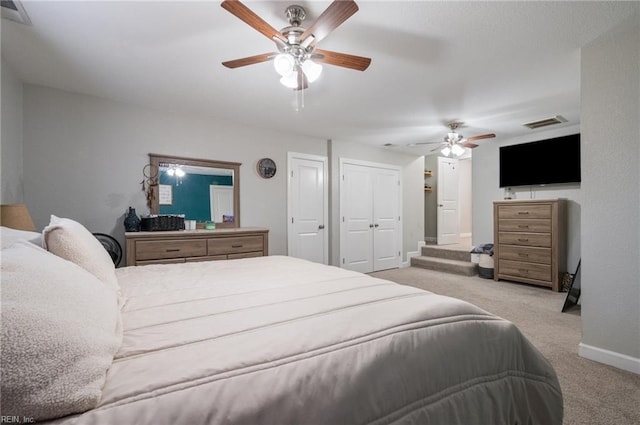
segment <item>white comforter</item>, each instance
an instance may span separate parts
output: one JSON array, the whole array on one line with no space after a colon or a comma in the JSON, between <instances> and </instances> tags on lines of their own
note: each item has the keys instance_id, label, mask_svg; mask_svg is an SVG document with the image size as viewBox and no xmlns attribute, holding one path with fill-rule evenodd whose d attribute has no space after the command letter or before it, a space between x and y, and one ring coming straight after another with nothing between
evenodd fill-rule
<instances>
[{"instance_id":1,"label":"white comforter","mask_svg":"<svg viewBox=\"0 0 640 425\"><path fill-rule=\"evenodd\" d=\"M333 267L329 267L287 257L273 256L238 260L172 265L156 265L118 269L118 278L125 300L123 307L124 341L109 371L100 404L96 409L54 422L58 423L109 424L378 424L395 423L436 424L562 424L562 395L554 371L544 357L528 342L514 325L465 302Z\"/></svg>"}]
</instances>

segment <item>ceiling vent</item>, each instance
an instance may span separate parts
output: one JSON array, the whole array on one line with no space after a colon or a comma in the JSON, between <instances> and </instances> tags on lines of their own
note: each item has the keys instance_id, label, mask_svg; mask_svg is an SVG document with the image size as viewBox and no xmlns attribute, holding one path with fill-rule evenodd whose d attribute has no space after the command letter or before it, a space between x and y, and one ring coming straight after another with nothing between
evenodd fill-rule
<instances>
[{"instance_id":1,"label":"ceiling vent","mask_svg":"<svg viewBox=\"0 0 640 425\"><path fill-rule=\"evenodd\" d=\"M2 12L2 17L19 23L27 25L31 25L31 22L22 4L19 0L1 0L0 4Z\"/></svg>"},{"instance_id":2,"label":"ceiling vent","mask_svg":"<svg viewBox=\"0 0 640 425\"><path fill-rule=\"evenodd\" d=\"M557 114L555 117L545 119L531 122L523 124L525 126L531 129L536 129L548 126L563 123L568 121L565 118Z\"/></svg>"}]
</instances>

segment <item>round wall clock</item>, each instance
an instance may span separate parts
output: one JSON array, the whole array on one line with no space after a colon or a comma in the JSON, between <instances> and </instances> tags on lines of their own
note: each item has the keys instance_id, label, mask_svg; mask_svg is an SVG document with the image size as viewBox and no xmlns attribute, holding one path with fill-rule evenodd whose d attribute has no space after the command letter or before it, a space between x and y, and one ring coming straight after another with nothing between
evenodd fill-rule
<instances>
[{"instance_id":1,"label":"round wall clock","mask_svg":"<svg viewBox=\"0 0 640 425\"><path fill-rule=\"evenodd\" d=\"M257 163L257 171L259 175L263 178L272 178L276 173L276 164L272 159L268 158L261 158Z\"/></svg>"}]
</instances>

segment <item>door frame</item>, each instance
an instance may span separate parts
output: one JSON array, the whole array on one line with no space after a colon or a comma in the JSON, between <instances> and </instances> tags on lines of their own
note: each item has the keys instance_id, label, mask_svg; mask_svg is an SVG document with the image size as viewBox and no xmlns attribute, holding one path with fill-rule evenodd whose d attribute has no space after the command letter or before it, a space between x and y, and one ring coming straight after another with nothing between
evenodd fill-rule
<instances>
[{"instance_id":1,"label":"door frame","mask_svg":"<svg viewBox=\"0 0 640 425\"><path fill-rule=\"evenodd\" d=\"M397 171L399 180L398 199L398 207L399 221L397 238L396 242L400 253L398 260L397 266L400 267L402 263L402 254L404 249L403 244L403 234L404 230L403 221L403 184L402 167L394 165L360 160L345 158L340 157L339 160L339 232L340 236L339 253L339 267L343 268L345 264L345 259L344 255L346 247L346 227L344 224L344 207L345 203L344 178L344 168L345 164L375 168Z\"/></svg>"},{"instance_id":2,"label":"door frame","mask_svg":"<svg viewBox=\"0 0 640 425\"><path fill-rule=\"evenodd\" d=\"M323 231L323 235L324 251L323 255L324 259L324 264L328 264L329 260L329 236L330 229L329 214L328 157L320 155L309 154L293 152L287 152L287 254L291 253L294 242L295 233L293 227L293 196L294 196L292 183L291 181L293 169L293 161L298 159L322 162L323 166L323 222L325 227Z\"/></svg>"}]
</instances>

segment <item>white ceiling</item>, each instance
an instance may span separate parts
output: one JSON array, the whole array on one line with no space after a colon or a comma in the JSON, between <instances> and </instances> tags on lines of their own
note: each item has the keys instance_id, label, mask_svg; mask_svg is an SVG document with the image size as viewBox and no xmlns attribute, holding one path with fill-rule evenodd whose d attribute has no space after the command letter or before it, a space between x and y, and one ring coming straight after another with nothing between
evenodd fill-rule
<instances>
[{"instance_id":1,"label":"white ceiling","mask_svg":"<svg viewBox=\"0 0 640 425\"><path fill-rule=\"evenodd\" d=\"M129 2L115 1L23 2L32 23L31 27L2 19L2 55L23 81L175 112L194 113L282 132L377 145L440 141L446 133L445 123L458 119L466 124L460 132L466 136L494 132L500 140L533 132L521 124L561 114L568 122L555 127L576 125L580 115L580 48L640 10L638 2L484 2L358 1L359 11L318 44L319 48L373 58L370 68L363 72L325 65L322 76L304 92L304 110L295 112L295 93L281 85L270 62L229 70L220 62L277 50L274 43L220 7L220 1L175 2L157 1ZM289 4L300 4L307 9L307 27L331 2L290 0L286 2L252 1L242 2L278 30L288 25L283 12ZM432 146L402 149L420 154L428 152Z\"/></svg>"}]
</instances>

